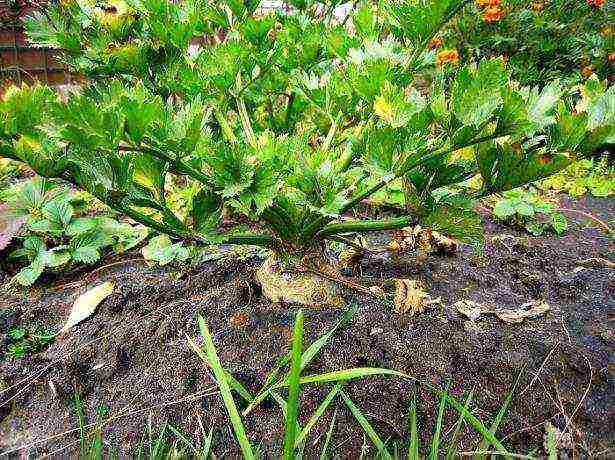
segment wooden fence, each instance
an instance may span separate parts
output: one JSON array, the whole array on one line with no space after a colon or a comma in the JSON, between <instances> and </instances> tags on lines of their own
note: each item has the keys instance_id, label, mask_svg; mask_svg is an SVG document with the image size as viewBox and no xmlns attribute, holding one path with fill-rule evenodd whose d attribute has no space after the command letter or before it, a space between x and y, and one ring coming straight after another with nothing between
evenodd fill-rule
<instances>
[{"instance_id":1,"label":"wooden fence","mask_svg":"<svg viewBox=\"0 0 615 460\"><path fill-rule=\"evenodd\" d=\"M71 74L67 71L66 67L56 59L54 51L48 48L35 46L28 42L24 33L21 21L26 15L32 12L35 8L29 0L0 0L0 85L5 85L10 82L19 84L23 82L31 83L35 81L42 81L52 85L70 84L72 80ZM45 6L39 3L36 8L44 8Z\"/></svg>"}]
</instances>

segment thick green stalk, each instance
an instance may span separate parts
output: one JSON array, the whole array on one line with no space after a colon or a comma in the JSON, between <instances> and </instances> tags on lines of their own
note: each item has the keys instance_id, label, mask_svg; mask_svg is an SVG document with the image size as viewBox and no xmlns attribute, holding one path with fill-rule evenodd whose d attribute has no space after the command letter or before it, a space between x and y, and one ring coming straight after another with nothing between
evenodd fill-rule
<instances>
[{"instance_id":1,"label":"thick green stalk","mask_svg":"<svg viewBox=\"0 0 615 460\"><path fill-rule=\"evenodd\" d=\"M476 139L462 146L457 146L445 149L440 149L423 156L407 167L397 173L386 176L371 188L358 195L346 203L342 208L340 212L344 212L356 205L362 200L368 197L390 183L392 181L400 177L411 170L441 155L445 155L454 151L484 142L489 140L493 140L505 135L503 134L494 134Z\"/></svg>"},{"instance_id":2,"label":"thick green stalk","mask_svg":"<svg viewBox=\"0 0 615 460\"><path fill-rule=\"evenodd\" d=\"M344 233L380 231L398 229L406 227L413 224L416 220L414 216L404 216L399 218L376 220L355 220L338 223L329 224L316 234L315 238L320 240L333 235Z\"/></svg>"},{"instance_id":3,"label":"thick green stalk","mask_svg":"<svg viewBox=\"0 0 615 460\"><path fill-rule=\"evenodd\" d=\"M22 161L11 151L11 147L4 142L0 142L0 158L5 158L13 160Z\"/></svg>"},{"instance_id":4,"label":"thick green stalk","mask_svg":"<svg viewBox=\"0 0 615 460\"><path fill-rule=\"evenodd\" d=\"M171 164L177 172L188 175L202 184L206 185L210 183L210 178L201 172L182 161L169 155L166 153L156 148L148 147L140 148L136 147L129 150L139 151L144 153L148 153Z\"/></svg>"}]
</instances>

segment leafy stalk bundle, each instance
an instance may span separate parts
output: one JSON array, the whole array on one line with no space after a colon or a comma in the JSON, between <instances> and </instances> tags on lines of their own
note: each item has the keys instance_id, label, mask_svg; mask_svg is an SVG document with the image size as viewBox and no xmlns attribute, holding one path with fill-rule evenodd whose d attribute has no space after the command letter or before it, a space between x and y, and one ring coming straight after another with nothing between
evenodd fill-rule
<instances>
[{"instance_id":1,"label":"leafy stalk bundle","mask_svg":"<svg viewBox=\"0 0 615 460\"><path fill-rule=\"evenodd\" d=\"M26 22L31 40L60 49L69 68L87 77L83 84L61 97L43 85L7 88L0 102L0 156L25 161L42 176L60 178L90 192L111 207L160 232L187 241L262 245L294 260L322 250L325 240L349 233L399 228L420 221L470 242L480 241L480 221L468 205L472 199L512 188L553 174L578 158L615 141L615 91L594 78L578 94L552 82L543 88L522 88L511 82L504 63L496 58L471 66L439 65L427 42L466 6L463 0L387 0L359 3L349 18L337 21L331 11L340 1L293 0L291 12L262 12L256 0L110 0L105 5L89 0L72 0L37 13ZM407 207L395 218L380 220L355 220L343 217L363 200L397 182L405 184ZM179 177L191 192L188 208L179 216L168 203L168 181ZM478 175L482 178L482 190L436 201L434 191Z\"/></svg>"}]
</instances>

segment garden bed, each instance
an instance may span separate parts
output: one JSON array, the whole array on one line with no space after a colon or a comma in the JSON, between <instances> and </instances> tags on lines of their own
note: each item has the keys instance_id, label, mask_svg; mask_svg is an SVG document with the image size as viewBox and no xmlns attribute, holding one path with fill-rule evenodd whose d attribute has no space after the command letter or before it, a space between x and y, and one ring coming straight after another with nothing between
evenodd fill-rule
<instances>
[{"instance_id":1,"label":"garden bed","mask_svg":"<svg viewBox=\"0 0 615 460\"><path fill-rule=\"evenodd\" d=\"M519 377L513 401L497 435L513 452L541 454L546 421L571 434L577 452L584 455L615 447L615 421L611 402L615 393L612 363L614 270L605 260L613 260L613 239L577 215L570 215L571 227L564 237L531 237L493 222L487 215L487 243L483 257L474 257L468 249L456 257L414 255L398 262L375 256L364 260L356 274L363 283L384 285L392 278L422 279L430 295L443 301L415 317L394 314L389 304L353 291L346 291L347 305L359 307L348 325L340 330L303 374L310 374L352 367L384 367L408 373L424 381L444 386L450 377L452 394L461 400L474 388L473 411L488 426ZM250 275L263 259L251 252L243 257L231 252L228 257L208 262L178 276L172 269L149 268L133 255L90 276L83 272L49 282L49 289L0 299L2 338L14 325L35 323L57 331L65 321L77 293L109 279L115 283L115 293L102 303L95 315L52 344L45 352L26 359L2 361L0 376L0 451L17 455L74 452L80 447L74 396L77 391L84 402L87 421L95 422L97 406L107 404L110 420L104 429L104 442L125 455L137 445L149 418L155 427L167 421L195 438L201 420L207 431L214 427L214 453L223 458L241 457L213 378L187 344L186 335L197 336L196 313L200 313L208 321L223 366L252 392L258 392L276 359L289 349L295 308L271 305ZM347 384L347 392L384 439L392 443L407 438L407 415L415 383L397 377L373 377ZM250 439L272 458L279 452L284 434L283 418L278 406L268 399L244 419ZM489 314L473 322L460 315L452 305L459 300L471 300L513 310L532 299L544 299L552 308L547 314L510 325ZM341 402L330 449L345 458L358 458L365 444L363 431ZM311 343L332 326L343 312L338 309L306 309L306 343ZM565 201L562 206L588 212L607 222L614 220L615 204L612 199L585 198ZM418 418L424 441L432 433L437 402L429 393L419 391ZM323 399L327 389L311 387L301 393L302 425ZM318 453L333 412L330 408L312 433L305 452L310 459ZM477 435L467 427L462 436L462 450L476 447ZM446 410L444 432L448 432L456 420L455 414Z\"/></svg>"}]
</instances>

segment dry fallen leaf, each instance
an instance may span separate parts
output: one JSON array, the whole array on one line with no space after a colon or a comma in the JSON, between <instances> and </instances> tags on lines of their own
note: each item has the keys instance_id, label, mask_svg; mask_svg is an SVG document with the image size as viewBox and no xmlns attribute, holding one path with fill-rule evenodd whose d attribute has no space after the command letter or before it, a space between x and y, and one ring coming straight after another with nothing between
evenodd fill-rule
<instances>
[{"instance_id":1,"label":"dry fallen leaf","mask_svg":"<svg viewBox=\"0 0 615 460\"><path fill-rule=\"evenodd\" d=\"M378 297L386 297L386 294L384 290L379 286L370 286L369 289L370 292L374 295Z\"/></svg>"},{"instance_id":2,"label":"dry fallen leaf","mask_svg":"<svg viewBox=\"0 0 615 460\"><path fill-rule=\"evenodd\" d=\"M439 250L443 251L446 255L453 256L458 252L459 248L459 242L451 238L445 236L439 233L434 231L432 235L434 241Z\"/></svg>"},{"instance_id":3,"label":"dry fallen leaf","mask_svg":"<svg viewBox=\"0 0 615 460\"><path fill-rule=\"evenodd\" d=\"M547 303L541 300L532 300L522 305L517 309L511 310L501 310L495 311L496 316L503 321L509 323L520 323L525 319L539 316L550 310L551 308Z\"/></svg>"},{"instance_id":4,"label":"dry fallen leaf","mask_svg":"<svg viewBox=\"0 0 615 460\"><path fill-rule=\"evenodd\" d=\"M525 319L539 316L552 309L547 303L541 300L532 300L522 305L518 308L509 310L497 309L493 306L487 305L469 300L462 300L457 302L453 305L458 311L472 321L476 321L483 314L493 313L501 320L507 323L520 323Z\"/></svg>"},{"instance_id":5,"label":"dry fallen leaf","mask_svg":"<svg viewBox=\"0 0 615 460\"><path fill-rule=\"evenodd\" d=\"M475 302L471 300L462 300L455 303L454 306L458 311L472 321L476 321L480 317L483 312L490 312L485 305Z\"/></svg>"},{"instance_id":6,"label":"dry fallen leaf","mask_svg":"<svg viewBox=\"0 0 615 460\"><path fill-rule=\"evenodd\" d=\"M111 282L106 282L89 290L85 293L79 296L74 303L67 321L59 333L65 333L71 328L92 315L100 303L114 291L114 284Z\"/></svg>"},{"instance_id":7,"label":"dry fallen leaf","mask_svg":"<svg viewBox=\"0 0 615 460\"><path fill-rule=\"evenodd\" d=\"M422 313L428 305L441 302L441 298L432 299L424 290L424 288L421 282L416 280L400 279L395 279L396 291L394 301L394 312L402 314L410 312L409 313L413 316L418 313Z\"/></svg>"},{"instance_id":8,"label":"dry fallen leaf","mask_svg":"<svg viewBox=\"0 0 615 460\"><path fill-rule=\"evenodd\" d=\"M364 253L365 252L361 250L357 247L366 248L367 243L364 237L358 236L353 242L359 247L348 246L340 252L338 263L338 268L342 269L347 268L353 268L359 264Z\"/></svg>"},{"instance_id":9,"label":"dry fallen leaf","mask_svg":"<svg viewBox=\"0 0 615 460\"><path fill-rule=\"evenodd\" d=\"M412 250L418 250L422 252L442 252L450 256L455 255L459 248L459 243L455 240L445 236L428 228L423 228L419 225L412 227L405 227L393 234L393 240L389 243L388 247L391 252L400 252Z\"/></svg>"},{"instance_id":10,"label":"dry fallen leaf","mask_svg":"<svg viewBox=\"0 0 615 460\"><path fill-rule=\"evenodd\" d=\"M615 268L615 263L607 259L603 258L596 257L578 261L577 263L583 267L592 268L611 268L611 269Z\"/></svg>"}]
</instances>

